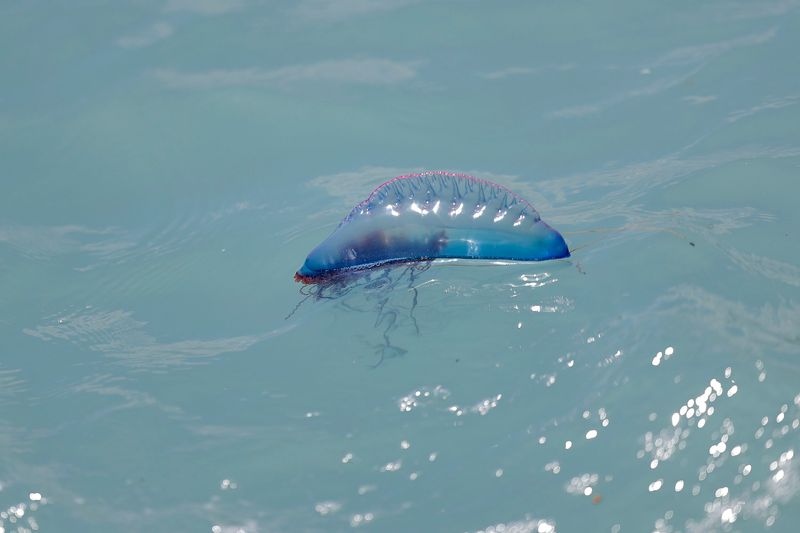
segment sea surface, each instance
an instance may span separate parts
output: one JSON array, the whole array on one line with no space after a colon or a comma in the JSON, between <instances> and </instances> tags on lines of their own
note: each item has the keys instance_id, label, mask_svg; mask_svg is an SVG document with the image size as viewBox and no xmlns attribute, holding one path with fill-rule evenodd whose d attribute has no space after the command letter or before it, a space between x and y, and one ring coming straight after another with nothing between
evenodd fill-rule
<instances>
[{"instance_id":1,"label":"sea surface","mask_svg":"<svg viewBox=\"0 0 800 533\"><path fill-rule=\"evenodd\" d=\"M632 532L797 531L800 514L800 6L798 0L669 2L329 0L6 1L0 3L0 532L58 532ZM548 223L563 233L573 252L571 259L539 263L445 261L375 272L369 280L320 292L293 282L294 271L356 203L387 178L424 169L463 172L502 184L528 199Z\"/></svg>"}]
</instances>

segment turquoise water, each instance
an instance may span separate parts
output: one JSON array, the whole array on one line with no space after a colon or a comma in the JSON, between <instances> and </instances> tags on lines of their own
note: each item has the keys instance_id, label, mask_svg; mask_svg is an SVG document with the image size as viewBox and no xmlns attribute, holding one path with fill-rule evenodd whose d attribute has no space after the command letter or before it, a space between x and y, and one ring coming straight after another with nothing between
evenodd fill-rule
<instances>
[{"instance_id":1,"label":"turquoise water","mask_svg":"<svg viewBox=\"0 0 800 533\"><path fill-rule=\"evenodd\" d=\"M505 2L382 0L165 0L148 2L4 2L0 9L0 525L3 531L562 531L796 531L800 511L800 211L800 4L796 2ZM390 271L388 285L358 286L334 299L304 299L292 277L310 249L327 236L351 207L385 179L422 168L465 172L503 184L529 199L575 250L571 260L527 264L439 263L422 272Z\"/></svg>"}]
</instances>

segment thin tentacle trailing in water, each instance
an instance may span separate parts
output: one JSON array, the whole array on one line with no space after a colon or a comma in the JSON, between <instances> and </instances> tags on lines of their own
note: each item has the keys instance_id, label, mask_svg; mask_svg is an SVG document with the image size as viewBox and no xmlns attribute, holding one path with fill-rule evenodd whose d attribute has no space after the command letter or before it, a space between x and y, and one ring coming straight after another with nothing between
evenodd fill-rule
<instances>
[{"instance_id":1,"label":"thin tentacle trailing in water","mask_svg":"<svg viewBox=\"0 0 800 533\"><path fill-rule=\"evenodd\" d=\"M442 258L538 261L568 257L570 252L561 234L543 221L530 203L501 185L462 174L436 171L401 176L388 181L374 190L367 199L355 206L329 237L313 249L295 275L295 280L308 284L326 282L350 272L358 271L392 263L426 261Z\"/></svg>"}]
</instances>

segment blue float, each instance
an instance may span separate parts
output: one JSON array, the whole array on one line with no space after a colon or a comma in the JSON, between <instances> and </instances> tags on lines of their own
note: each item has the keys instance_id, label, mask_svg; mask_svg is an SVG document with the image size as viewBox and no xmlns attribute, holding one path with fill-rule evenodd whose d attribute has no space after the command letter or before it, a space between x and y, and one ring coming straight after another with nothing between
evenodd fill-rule
<instances>
[{"instance_id":1,"label":"blue float","mask_svg":"<svg viewBox=\"0 0 800 533\"><path fill-rule=\"evenodd\" d=\"M318 283L347 273L394 263L416 262L444 258L540 261L568 257L570 252L561 234L543 221L530 203L503 186L467 175L440 171L433 171L396 177L382 184L348 214L330 236L313 249L295 275L295 280L308 284Z\"/></svg>"}]
</instances>

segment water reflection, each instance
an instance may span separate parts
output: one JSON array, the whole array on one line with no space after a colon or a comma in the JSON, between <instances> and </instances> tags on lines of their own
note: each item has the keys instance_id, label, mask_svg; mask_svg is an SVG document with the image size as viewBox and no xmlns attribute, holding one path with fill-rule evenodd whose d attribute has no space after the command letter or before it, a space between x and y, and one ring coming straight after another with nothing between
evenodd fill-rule
<instances>
[{"instance_id":1,"label":"water reflection","mask_svg":"<svg viewBox=\"0 0 800 533\"><path fill-rule=\"evenodd\" d=\"M794 243L798 96L790 65L799 3L790 0L613 12L574 10L537 3L484 7L464 2L453 29L435 24L441 5L410 0L362 1L305 0L290 6L240 0L171 0L109 14L97 6L66 18L29 6L4 11L32 35L17 67L1 120L10 178L0 234L0 269L5 275L4 358L0 365L0 528L208 531L446 530L500 532L794 530L798 498L800 273ZM420 170L450 164L520 192L569 237L574 262L527 265L435 265L412 281L376 278L337 299L309 301L288 322L282 319L297 300L289 277L304 248L385 178ZM610 22L615 37L594 48L580 39L606 31L603 23L576 37L568 29L586 28L585 20ZM664 23L683 29L679 38L653 39ZM205 43L222 41L237 61L225 61ZM533 47L532 34L554 46ZM85 23L108 31L77 31ZM271 52L294 49L294 58Z\"/></svg>"},{"instance_id":2,"label":"water reflection","mask_svg":"<svg viewBox=\"0 0 800 533\"><path fill-rule=\"evenodd\" d=\"M264 333L212 339L204 339L161 342L147 332L147 322L135 319L133 313L122 309L110 310L95 309L91 305L80 309L67 311L47 317L43 324L30 328L24 328L22 333L49 342L55 340L66 341L112 357L129 366L143 370L157 370L171 367L201 364L206 360L224 354L245 351L254 345L292 330L297 326L291 323Z\"/></svg>"}]
</instances>

